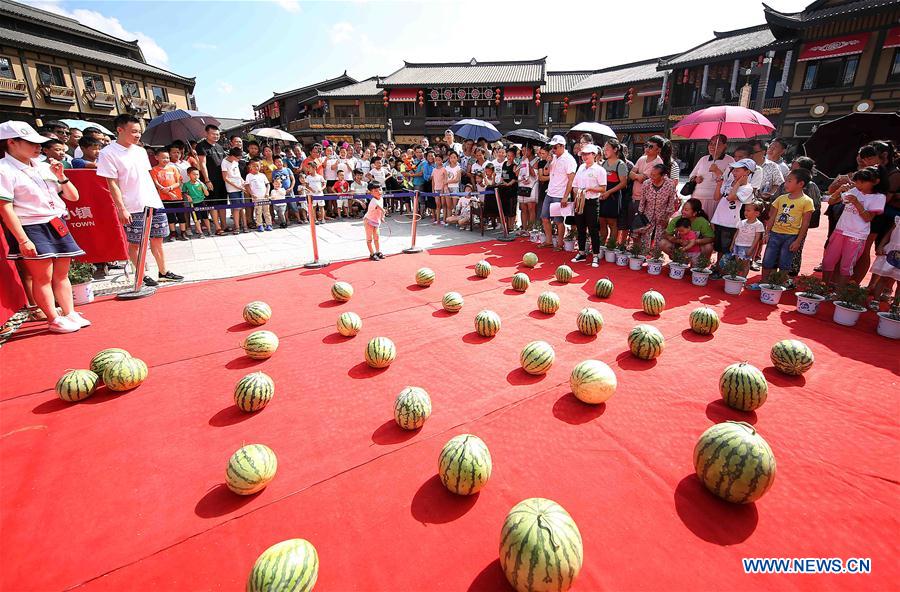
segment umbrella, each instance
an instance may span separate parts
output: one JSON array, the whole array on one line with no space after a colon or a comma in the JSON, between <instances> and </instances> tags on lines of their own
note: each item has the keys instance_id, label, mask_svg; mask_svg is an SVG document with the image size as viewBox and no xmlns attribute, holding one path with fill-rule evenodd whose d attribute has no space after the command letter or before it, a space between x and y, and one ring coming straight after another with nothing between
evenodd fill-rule
<instances>
[{"instance_id":1,"label":"umbrella","mask_svg":"<svg viewBox=\"0 0 900 592\"><path fill-rule=\"evenodd\" d=\"M276 128L258 128L251 131L250 134L259 137L280 140L290 142L297 142L297 139L292 134Z\"/></svg>"},{"instance_id":2,"label":"umbrella","mask_svg":"<svg viewBox=\"0 0 900 592\"><path fill-rule=\"evenodd\" d=\"M219 121L210 115L198 111L177 109L163 114L151 120L141 138L144 144L156 146L162 146L170 144L176 140L188 141L202 139L205 135L205 125L219 125Z\"/></svg>"},{"instance_id":3,"label":"umbrella","mask_svg":"<svg viewBox=\"0 0 900 592\"><path fill-rule=\"evenodd\" d=\"M856 159L857 152L860 147L874 140L892 140L896 146L900 141L900 116L896 113L853 113L819 125L804 145L804 153L816 161L816 169L832 177L855 170L857 166Z\"/></svg>"},{"instance_id":4,"label":"umbrella","mask_svg":"<svg viewBox=\"0 0 900 592\"><path fill-rule=\"evenodd\" d=\"M87 128L92 127L98 129L103 133L110 136L115 136L116 134L99 124L82 120L68 119L59 120L69 127L83 131Z\"/></svg>"},{"instance_id":5,"label":"umbrella","mask_svg":"<svg viewBox=\"0 0 900 592\"><path fill-rule=\"evenodd\" d=\"M483 139L492 142L500 139L504 136L493 125L485 121L476 119L463 119L450 126L450 130L456 135L464 139L476 141Z\"/></svg>"},{"instance_id":6,"label":"umbrella","mask_svg":"<svg viewBox=\"0 0 900 592\"><path fill-rule=\"evenodd\" d=\"M598 122L587 121L578 124L572 127L566 135L575 136L584 133L589 133L593 136L608 137L606 138L614 139L617 137L614 131L607 125Z\"/></svg>"},{"instance_id":7,"label":"umbrella","mask_svg":"<svg viewBox=\"0 0 900 592\"><path fill-rule=\"evenodd\" d=\"M511 141L527 145L543 145L548 143L550 138L542 133L528 129L517 129L506 134L505 137Z\"/></svg>"},{"instance_id":8,"label":"umbrella","mask_svg":"<svg viewBox=\"0 0 900 592\"><path fill-rule=\"evenodd\" d=\"M752 138L756 136L769 134L776 128L766 117L754 110L737 106L713 106L691 113L673 127L672 132L687 139L709 139L718 134L723 134L730 138Z\"/></svg>"}]
</instances>

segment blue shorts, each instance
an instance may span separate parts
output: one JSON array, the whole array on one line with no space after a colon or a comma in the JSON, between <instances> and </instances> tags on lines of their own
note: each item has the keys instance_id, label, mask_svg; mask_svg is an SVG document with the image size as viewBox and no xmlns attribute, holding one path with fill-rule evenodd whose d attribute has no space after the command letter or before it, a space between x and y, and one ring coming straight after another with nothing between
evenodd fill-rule
<instances>
[{"instance_id":1,"label":"blue shorts","mask_svg":"<svg viewBox=\"0 0 900 592\"><path fill-rule=\"evenodd\" d=\"M562 198L547 196L544 200L542 205L540 217L542 219L551 219L549 211L551 203L561 203ZM551 221L554 222L562 223L564 219L560 216L556 216L558 217L553 217Z\"/></svg>"},{"instance_id":2,"label":"blue shorts","mask_svg":"<svg viewBox=\"0 0 900 592\"><path fill-rule=\"evenodd\" d=\"M750 251L751 247L747 246L734 245L731 253L734 258L740 259L747 260L751 259Z\"/></svg>"},{"instance_id":3,"label":"blue shorts","mask_svg":"<svg viewBox=\"0 0 900 592\"><path fill-rule=\"evenodd\" d=\"M769 235L763 260L763 267L767 269L772 269L777 268L788 272L791 268L794 253L790 251L790 245L797 239L797 235L792 235L770 232Z\"/></svg>"}]
</instances>

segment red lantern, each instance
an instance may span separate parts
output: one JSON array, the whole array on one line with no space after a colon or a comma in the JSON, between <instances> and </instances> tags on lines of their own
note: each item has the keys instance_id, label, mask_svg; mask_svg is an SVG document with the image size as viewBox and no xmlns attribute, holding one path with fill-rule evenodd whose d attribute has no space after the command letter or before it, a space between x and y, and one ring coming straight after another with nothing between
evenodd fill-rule
<instances>
[{"instance_id":1,"label":"red lantern","mask_svg":"<svg viewBox=\"0 0 900 592\"><path fill-rule=\"evenodd\" d=\"M358 100L359 99L355 100L355 105L357 108L360 104L360 101Z\"/></svg>"},{"instance_id":2,"label":"red lantern","mask_svg":"<svg viewBox=\"0 0 900 592\"><path fill-rule=\"evenodd\" d=\"M594 94L593 92L591 96L593 100L597 98L597 94L595 91Z\"/></svg>"},{"instance_id":3,"label":"red lantern","mask_svg":"<svg viewBox=\"0 0 900 592\"><path fill-rule=\"evenodd\" d=\"M757 63L758 66L762 66L762 65L764 62L764 55L760 55L758 58Z\"/></svg>"},{"instance_id":4,"label":"red lantern","mask_svg":"<svg viewBox=\"0 0 900 592\"><path fill-rule=\"evenodd\" d=\"M498 97L496 100L495 98L495 105L498 106L499 106L501 101Z\"/></svg>"},{"instance_id":5,"label":"red lantern","mask_svg":"<svg viewBox=\"0 0 900 592\"><path fill-rule=\"evenodd\" d=\"M382 93L383 97L387 97L388 96L388 92L387 90L383 90Z\"/></svg>"},{"instance_id":6,"label":"red lantern","mask_svg":"<svg viewBox=\"0 0 900 592\"><path fill-rule=\"evenodd\" d=\"M682 82L682 84L684 84L688 82L689 74L688 68L683 71Z\"/></svg>"},{"instance_id":7,"label":"red lantern","mask_svg":"<svg viewBox=\"0 0 900 592\"><path fill-rule=\"evenodd\" d=\"M538 107L541 103L541 100L539 99L535 99L535 103Z\"/></svg>"},{"instance_id":8,"label":"red lantern","mask_svg":"<svg viewBox=\"0 0 900 592\"><path fill-rule=\"evenodd\" d=\"M383 105L386 109L387 108L389 104L387 100L386 100L384 102L383 100Z\"/></svg>"},{"instance_id":9,"label":"red lantern","mask_svg":"<svg viewBox=\"0 0 900 592\"><path fill-rule=\"evenodd\" d=\"M567 116L568 110L567 108L563 108L562 110L562 114L565 116L566 114Z\"/></svg>"},{"instance_id":10,"label":"red lantern","mask_svg":"<svg viewBox=\"0 0 900 592\"><path fill-rule=\"evenodd\" d=\"M424 95L424 94L423 90L419 90L418 93L418 94L420 97Z\"/></svg>"},{"instance_id":11,"label":"red lantern","mask_svg":"<svg viewBox=\"0 0 900 592\"><path fill-rule=\"evenodd\" d=\"M591 109L592 111L596 111L597 107L597 105L596 104L592 104Z\"/></svg>"}]
</instances>

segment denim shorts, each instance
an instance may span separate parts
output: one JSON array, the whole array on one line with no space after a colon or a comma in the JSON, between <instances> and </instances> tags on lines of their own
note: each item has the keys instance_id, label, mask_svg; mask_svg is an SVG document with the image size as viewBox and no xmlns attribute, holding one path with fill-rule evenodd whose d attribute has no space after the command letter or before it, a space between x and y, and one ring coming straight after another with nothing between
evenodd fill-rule
<instances>
[{"instance_id":1,"label":"denim shorts","mask_svg":"<svg viewBox=\"0 0 900 592\"><path fill-rule=\"evenodd\" d=\"M554 217L551 218L549 212L551 203L561 203L562 199L561 197L555 197L547 196L544 200L542 205L540 217L542 219L551 219L552 222L562 223L564 219L560 216Z\"/></svg>"},{"instance_id":2,"label":"denim shorts","mask_svg":"<svg viewBox=\"0 0 900 592\"><path fill-rule=\"evenodd\" d=\"M750 253L751 246L734 245L731 253L733 257L744 260L748 260L751 258Z\"/></svg>"},{"instance_id":3,"label":"denim shorts","mask_svg":"<svg viewBox=\"0 0 900 592\"><path fill-rule=\"evenodd\" d=\"M767 269L772 269L776 268L786 271L790 270L792 265L793 254L790 250L790 245L797 239L797 235L793 235L770 232L769 235L763 260L763 267Z\"/></svg>"}]
</instances>

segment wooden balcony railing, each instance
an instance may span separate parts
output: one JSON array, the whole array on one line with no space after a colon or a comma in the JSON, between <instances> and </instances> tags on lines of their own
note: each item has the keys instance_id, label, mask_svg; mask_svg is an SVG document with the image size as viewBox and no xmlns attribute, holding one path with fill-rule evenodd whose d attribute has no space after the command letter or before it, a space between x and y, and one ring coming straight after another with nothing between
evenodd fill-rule
<instances>
[{"instance_id":1,"label":"wooden balcony railing","mask_svg":"<svg viewBox=\"0 0 900 592\"><path fill-rule=\"evenodd\" d=\"M138 97L134 97L130 95L121 95L122 102L127 110L138 113L146 113L149 109L149 100Z\"/></svg>"},{"instance_id":2,"label":"wooden balcony railing","mask_svg":"<svg viewBox=\"0 0 900 592\"><path fill-rule=\"evenodd\" d=\"M75 100L75 89L66 86L48 85L40 85L39 89L47 102L56 103L74 104Z\"/></svg>"},{"instance_id":3,"label":"wooden balcony railing","mask_svg":"<svg viewBox=\"0 0 900 592\"><path fill-rule=\"evenodd\" d=\"M16 79L0 78L0 97L9 98L23 99L27 97L27 85L25 81Z\"/></svg>"},{"instance_id":4,"label":"wooden balcony railing","mask_svg":"<svg viewBox=\"0 0 900 592\"><path fill-rule=\"evenodd\" d=\"M85 89L83 94L88 103L94 108L103 109L111 109L115 107L116 103L116 95L109 93L96 91L89 89Z\"/></svg>"},{"instance_id":5,"label":"wooden balcony railing","mask_svg":"<svg viewBox=\"0 0 900 592\"><path fill-rule=\"evenodd\" d=\"M154 100L154 107L158 113L163 113L175 110L177 107L175 103L166 101Z\"/></svg>"},{"instance_id":6,"label":"wooden balcony railing","mask_svg":"<svg viewBox=\"0 0 900 592\"><path fill-rule=\"evenodd\" d=\"M386 125L386 120L381 118L359 117L310 117L291 121L287 125L287 131L292 132L298 131L328 129L330 130L341 129L353 130L376 129L385 129Z\"/></svg>"}]
</instances>

